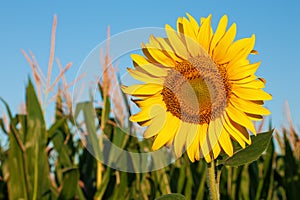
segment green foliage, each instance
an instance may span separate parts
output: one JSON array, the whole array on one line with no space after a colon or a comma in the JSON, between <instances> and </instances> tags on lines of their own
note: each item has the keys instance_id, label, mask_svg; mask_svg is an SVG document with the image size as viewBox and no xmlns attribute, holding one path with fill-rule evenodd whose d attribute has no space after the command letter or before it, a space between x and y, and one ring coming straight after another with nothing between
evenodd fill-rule
<instances>
[{"instance_id":1,"label":"green foliage","mask_svg":"<svg viewBox=\"0 0 300 200\"><path fill-rule=\"evenodd\" d=\"M256 136L251 136L251 138L252 144L243 150L241 147L236 144L234 145L235 149L232 157L224 156L223 159L219 160L218 164L235 167L247 164L252 162L258 159L267 148L272 137L272 134L274 130L270 130L270 131L263 133L261 133Z\"/></svg>"},{"instance_id":2,"label":"green foliage","mask_svg":"<svg viewBox=\"0 0 300 200\"><path fill-rule=\"evenodd\" d=\"M27 115L17 115L13 118L7 104L4 102L8 111L10 120L10 130L9 134L10 147L8 153L7 163L7 169L9 169L9 182L8 180L9 196L10 199L40 199L49 198L50 192L50 182L48 178L49 174L48 157L46 153L47 141L47 135L43 115L32 85L30 81L26 90L26 99Z\"/></svg>"},{"instance_id":3,"label":"green foliage","mask_svg":"<svg viewBox=\"0 0 300 200\"><path fill-rule=\"evenodd\" d=\"M171 194L164 195L160 197L155 199L156 200L185 200L185 197L184 196L180 194L173 193Z\"/></svg>"},{"instance_id":4,"label":"green foliage","mask_svg":"<svg viewBox=\"0 0 300 200\"><path fill-rule=\"evenodd\" d=\"M106 141L110 141L119 148L134 152L144 152L151 148L151 141L141 141L123 132L123 130L116 126L116 120L110 116L111 105L109 97L102 94L102 98L105 102L103 107L94 108L92 102L83 102L77 105L74 114L75 118L64 112L63 99L58 94L56 102L54 121L50 126L46 126L42 110L35 93L33 85L29 82L26 91L26 114L18 114L13 116L7 103L2 100L8 114L9 122L9 131L4 124L4 120L0 118L0 127L9 138L8 148L0 147L0 199L127 199L209 199L206 178L206 163L202 160L198 162L191 163L186 155L164 168L159 170L142 173L129 173L116 170L105 165L93 156L104 160L113 166L117 162L121 162L135 169L137 165L130 156L123 156ZM281 152L275 151L275 142L272 138L273 130L250 137L253 143L244 149L235 144L235 153L231 158L223 155L218 158L218 174L220 178L220 194L222 199L297 199L297 191L300 187L300 175L299 158L295 154L295 145L288 139L291 134L286 129L281 137L277 138ZM76 126L81 127L79 119L81 115L85 127L76 129ZM91 146L92 155L85 146L87 140ZM162 162L157 158L152 158L150 162ZM94 122L94 116L99 120L99 127ZM107 149L107 154L103 155L101 149ZM128 130L132 131L131 124L128 122ZM98 91L102 91L100 83ZM110 161L112 154L115 159ZM103 137L99 137L99 131ZM127 108L129 104L125 101Z\"/></svg>"},{"instance_id":5,"label":"green foliage","mask_svg":"<svg viewBox=\"0 0 300 200\"><path fill-rule=\"evenodd\" d=\"M73 188L77 188L77 186L79 178L79 172L77 168L72 168L65 170L63 174L63 180L61 186L61 191L57 199L60 200L71 199L75 199L76 195L76 190Z\"/></svg>"}]
</instances>

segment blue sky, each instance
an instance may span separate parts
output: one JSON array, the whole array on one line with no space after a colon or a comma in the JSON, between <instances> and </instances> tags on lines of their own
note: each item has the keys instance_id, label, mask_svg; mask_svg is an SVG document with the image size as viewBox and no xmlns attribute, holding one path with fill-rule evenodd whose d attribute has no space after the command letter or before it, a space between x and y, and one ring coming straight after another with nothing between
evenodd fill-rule
<instances>
[{"instance_id":1,"label":"blue sky","mask_svg":"<svg viewBox=\"0 0 300 200\"><path fill-rule=\"evenodd\" d=\"M64 65L72 60L73 66L67 74L70 81L74 78L81 64L92 49L106 38L107 25L111 27L111 35L132 29L146 27L159 27L163 28L166 23L174 27L178 16L184 16L187 11L197 19L203 16L208 16L211 12L213 16L213 26L215 27L222 15L228 14L230 23L236 22L238 27L237 38L249 37L252 33L256 34L256 43L255 48L259 53L255 60L261 60L262 64L257 74L267 80L266 90L273 95L273 100L265 104L272 112L273 125L280 127L285 120L283 114L285 100L288 100L295 124L300 126L300 95L298 94L300 82L299 74L300 70L298 59L300 55L299 48L300 44L299 9L300 5L298 1L260 0L245 1L237 0L163 0L139 1L135 0L115 1L42 1L11 1L1 2L0 9L0 59L1 63L0 70L0 96L6 100L11 106L12 110L16 111L20 103L24 101L27 78L31 71L29 66L21 53L21 49L33 52L44 72L46 73L49 53L51 27L54 13L58 15L58 24L56 38L56 55ZM123 64L119 63L119 69Z\"/></svg>"}]
</instances>

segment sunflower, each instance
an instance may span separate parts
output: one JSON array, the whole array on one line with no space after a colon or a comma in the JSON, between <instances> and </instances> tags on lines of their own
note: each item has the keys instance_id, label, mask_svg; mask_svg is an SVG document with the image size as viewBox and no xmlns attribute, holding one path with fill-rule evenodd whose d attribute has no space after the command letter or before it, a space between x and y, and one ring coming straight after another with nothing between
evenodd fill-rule
<instances>
[{"instance_id":1,"label":"sunflower","mask_svg":"<svg viewBox=\"0 0 300 200\"><path fill-rule=\"evenodd\" d=\"M176 156L180 157L185 150L191 162L203 158L208 162L215 158L223 151L229 156L233 155L232 139L244 148L251 143L250 134L257 135L252 121L261 121L264 115L269 115L270 111L263 107L264 100L269 100L273 97L262 90L265 86L265 80L256 76L255 73L261 62L251 63L248 58L249 54L257 54L254 49L255 35L235 41L236 31L236 26L234 22L227 30L228 18L225 14L221 19L214 33L211 24L211 14L206 18L201 18L200 25L191 15L187 14L187 18L181 16L177 21L177 32L167 24L165 28L167 37L155 37L151 35L148 44L141 44L144 56L136 54L131 55L135 69L128 68L129 75L143 83L129 86L123 86L123 91L135 97L134 101L141 111L131 116L130 120L144 126L148 126L143 135L145 139L154 137L152 149L156 150L164 146L173 147Z\"/></svg>"}]
</instances>

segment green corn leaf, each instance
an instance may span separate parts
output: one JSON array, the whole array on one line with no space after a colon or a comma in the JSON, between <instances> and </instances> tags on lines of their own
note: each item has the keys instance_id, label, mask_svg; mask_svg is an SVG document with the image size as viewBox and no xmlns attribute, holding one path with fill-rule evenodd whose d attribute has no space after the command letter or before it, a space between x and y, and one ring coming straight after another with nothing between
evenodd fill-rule
<instances>
[{"instance_id":1,"label":"green corn leaf","mask_svg":"<svg viewBox=\"0 0 300 200\"><path fill-rule=\"evenodd\" d=\"M52 124L52 126L48 129L47 133L48 131L48 136L50 139L55 135L57 130L66 122L66 118L62 118L54 122L54 124Z\"/></svg>"},{"instance_id":2,"label":"green corn leaf","mask_svg":"<svg viewBox=\"0 0 300 200\"><path fill-rule=\"evenodd\" d=\"M113 143L122 149L124 148L129 138L129 135L127 133L123 132L121 128L117 127L114 127Z\"/></svg>"},{"instance_id":3,"label":"green corn leaf","mask_svg":"<svg viewBox=\"0 0 300 200\"><path fill-rule=\"evenodd\" d=\"M256 193L256 195L255 199L259 200L260 199L267 199L269 188L270 187L272 188L270 184L271 179L273 176L273 169L272 171L274 152L274 144L272 140L266 152L265 159L264 157L263 169L264 175L263 173L263 178L260 179Z\"/></svg>"},{"instance_id":4,"label":"green corn leaf","mask_svg":"<svg viewBox=\"0 0 300 200\"><path fill-rule=\"evenodd\" d=\"M103 160L103 156L101 151L103 147L101 146L103 142L99 141L102 137L98 138L96 131L95 119L93 106L91 102L83 102L78 104L77 105L75 111L75 119L76 119L81 111L83 114L85 125L88 133L87 138L86 137L88 143L92 145L94 156L95 154L96 159L98 159Z\"/></svg>"},{"instance_id":5,"label":"green corn leaf","mask_svg":"<svg viewBox=\"0 0 300 200\"><path fill-rule=\"evenodd\" d=\"M0 126L2 130L6 135L8 132L5 127L4 122L2 118L0 118Z\"/></svg>"},{"instance_id":6,"label":"green corn leaf","mask_svg":"<svg viewBox=\"0 0 300 200\"><path fill-rule=\"evenodd\" d=\"M14 136L19 136L19 134L16 128L17 127L12 128L13 126L11 123L11 132L7 135L9 135L10 147L8 155L7 172L9 175L8 187L10 191L9 192L9 199L21 199L28 200L30 191L29 188L30 184L27 169L27 165L23 163L26 162L26 158L24 154L25 149L23 148L23 144L21 143L20 145L20 140L17 139L19 138Z\"/></svg>"},{"instance_id":7,"label":"green corn leaf","mask_svg":"<svg viewBox=\"0 0 300 200\"><path fill-rule=\"evenodd\" d=\"M234 166L238 166L253 162L253 161L257 160L266 149L267 148L272 137L273 130L263 133L257 134L257 136L251 136L252 144L247 147L244 149L240 148L236 149L232 157L225 156L220 160L218 160L218 165L223 164L221 165Z\"/></svg>"},{"instance_id":8,"label":"green corn leaf","mask_svg":"<svg viewBox=\"0 0 300 200\"><path fill-rule=\"evenodd\" d=\"M8 114L8 117L10 121L10 128L15 130L11 132L14 134L17 132L17 128L16 127L18 122L18 118L17 117L13 117L10 109L8 104L4 99L0 97L0 102L1 100L4 105ZM18 141L19 139L20 141L19 135L14 135ZM5 132L6 130L4 129L3 131Z\"/></svg>"},{"instance_id":9,"label":"green corn leaf","mask_svg":"<svg viewBox=\"0 0 300 200\"><path fill-rule=\"evenodd\" d=\"M49 139L53 142L54 148L57 151L58 155L58 161L62 168L68 168L72 167L72 161L69 154L69 150L67 144L65 144L65 139L67 134L70 134L68 128L64 128L68 126L67 125L66 117L63 115L62 102L62 101L60 94L57 98L56 103L56 107L55 118L56 120L52 125L48 131Z\"/></svg>"},{"instance_id":10,"label":"green corn leaf","mask_svg":"<svg viewBox=\"0 0 300 200\"><path fill-rule=\"evenodd\" d=\"M75 199L76 194L76 190L75 188L77 187L79 178L79 172L77 168L70 168L66 170L65 170L63 174L63 177L62 188L57 200L74 199Z\"/></svg>"},{"instance_id":11,"label":"green corn leaf","mask_svg":"<svg viewBox=\"0 0 300 200\"><path fill-rule=\"evenodd\" d=\"M12 114L8 105L0 96L0 99L3 103L7 111L10 122L10 130L9 134L10 147L7 159L3 164L3 168L5 175L4 179L8 180L9 196L10 199L25 199L25 200L29 199L29 180L27 172L26 160L26 156L24 155L25 149L24 143L20 138L20 134L17 128L17 117L13 118Z\"/></svg>"},{"instance_id":12,"label":"green corn leaf","mask_svg":"<svg viewBox=\"0 0 300 200\"><path fill-rule=\"evenodd\" d=\"M108 163L117 165L116 166L116 167L121 166L127 166L127 160L128 154L123 150L129 138L129 135L124 132L118 127L115 126L113 127L112 142L109 154Z\"/></svg>"},{"instance_id":13,"label":"green corn leaf","mask_svg":"<svg viewBox=\"0 0 300 200\"><path fill-rule=\"evenodd\" d=\"M185 176L186 166L183 166L183 164L180 168L179 172L178 183L177 188L177 192L181 193L182 191L183 193L184 184L185 186L185 181L186 177Z\"/></svg>"},{"instance_id":14,"label":"green corn leaf","mask_svg":"<svg viewBox=\"0 0 300 200\"><path fill-rule=\"evenodd\" d=\"M10 194L10 199L40 199L47 198L51 195L49 175L49 169L48 158L46 153L47 139L47 135L42 111L31 81L29 81L26 91L26 99L27 117L23 115L18 115L13 119L7 104L5 103L6 109L7 107L11 123L11 134L9 134L10 146L8 157L8 166L10 174L9 181ZM20 128L16 128L18 124Z\"/></svg>"},{"instance_id":15,"label":"green corn leaf","mask_svg":"<svg viewBox=\"0 0 300 200\"><path fill-rule=\"evenodd\" d=\"M62 165L64 167L72 167L72 163L69 157L68 150L67 146L64 143L64 138L63 133L59 130L57 130L53 135L51 141L53 142L55 150L56 150L59 156L58 160L61 166Z\"/></svg>"},{"instance_id":16,"label":"green corn leaf","mask_svg":"<svg viewBox=\"0 0 300 200\"><path fill-rule=\"evenodd\" d=\"M170 194L164 195L160 197L155 199L156 200L185 200L186 198L182 195L178 193L174 193Z\"/></svg>"},{"instance_id":17,"label":"green corn leaf","mask_svg":"<svg viewBox=\"0 0 300 200\"><path fill-rule=\"evenodd\" d=\"M83 112L84 121L88 132L87 139L88 143L92 145L94 155L95 155L96 159L98 159L103 160L103 156L102 152L103 148L103 137L98 138L96 131L95 121L94 110L93 106L91 102L84 102L78 104L75 111L75 120L81 111L82 112ZM108 186L110 179L111 171L108 167L103 176L103 178L99 189L96 193L94 198L98 199L102 198Z\"/></svg>"},{"instance_id":18,"label":"green corn leaf","mask_svg":"<svg viewBox=\"0 0 300 200\"><path fill-rule=\"evenodd\" d=\"M17 114L15 118L16 120L17 118L18 124L20 124L18 131L19 133L20 140L24 143L25 143L25 139L27 128L27 117L28 116L24 115Z\"/></svg>"},{"instance_id":19,"label":"green corn leaf","mask_svg":"<svg viewBox=\"0 0 300 200\"><path fill-rule=\"evenodd\" d=\"M80 155L78 167L79 167L81 181L83 181L85 185L85 187L84 187L86 191L93 191L95 187L95 175L97 170L96 166L97 161L90 153L86 148L84 150L83 148L83 153ZM93 199L93 194L94 193L90 192L85 193L87 199Z\"/></svg>"},{"instance_id":20,"label":"green corn leaf","mask_svg":"<svg viewBox=\"0 0 300 200\"><path fill-rule=\"evenodd\" d=\"M242 199L248 199L249 197L249 181L250 177L249 179L248 168L246 164L243 168L241 176L241 181L239 186L240 191L239 198Z\"/></svg>"},{"instance_id":21,"label":"green corn leaf","mask_svg":"<svg viewBox=\"0 0 300 200\"><path fill-rule=\"evenodd\" d=\"M116 179L119 179L119 183L117 182L114 189L113 190L113 194L111 199L119 200L120 199L124 199L126 192L128 188L127 189L128 185L128 178L127 176L128 174L124 172L116 171L115 174L116 172L116 177L119 177Z\"/></svg>"},{"instance_id":22,"label":"green corn leaf","mask_svg":"<svg viewBox=\"0 0 300 200\"><path fill-rule=\"evenodd\" d=\"M167 194L171 193L171 191L169 179L168 175L166 171L166 168L162 168L162 169L155 171L154 170L155 177L156 175L156 180L155 180L158 185L159 189L162 193L163 194Z\"/></svg>"},{"instance_id":23,"label":"green corn leaf","mask_svg":"<svg viewBox=\"0 0 300 200\"><path fill-rule=\"evenodd\" d=\"M194 184L193 177L193 175L191 171L191 167L189 163L186 168L186 184L184 190L184 194L186 198L187 196L187 199L192 199L192 188Z\"/></svg>"},{"instance_id":24,"label":"green corn leaf","mask_svg":"<svg viewBox=\"0 0 300 200\"><path fill-rule=\"evenodd\" d=\"M177 193L181 193L178 191L177 190L179 178L179 174L180 168L178 166L173 166L175 167L171 167L169 174L171 175L169 175L170 177L170 187L172 192ZM177 165L177 163L175 164Z\"/></svg>"},{"instance_id":25,"label":"green corn leaf","mask_svg":"<svg viewBox=\"0 0 300 200\"><path fill-rule=\"evenodd\" d=\"M26 161L30 185L30 199L40 199L44 194L49 193L50 188L49 173L49 169L48 158L46 152L47 141L48 137L47 136L46 127L44 119L42 110L32 84L30 80L26 90L26 104L28 116L27 119L27 129L25 137L26 155Z\"/></svg>"},{"instance_id":26,"label":"green corn leaf","mask_svg":"<svg viewBox=\"0 0 300 200\"><path fill-rule=\"evenodd\" d=\"M239 166L239 167L234 169L234 174L233 179L235 184L234 184L232 188L234 189L232 190L236 192L232 192L232 195L234 195L234 199L241 199L241 197L239 196L241 196L243 191L241 190L243 189L241 183L242 178L242 174L244 167L245 166Z\"/></svg>"},{"instance_id":27,"label":"green corn leaf","mask_svg":"<svg viewBox=\"0 0 300 200\"><path fill-rule=\"evenodd\" d=\"M7 103L4 99L0 97L0 99L4 105L7 111L9 119L12 120L13 117L10 109L8 104Z\"/></svg>"},{"instance_id":28,"label":"green corn leaf","mask_svg":"<svg viewBox=\"0 0 300 200\"><path fill-rule=\"evenodd\" d=\"M293 155L293 150L292 150L290 142L285 132L284 133L285 152L284 161L284 173L285 185L286 195L287 199L298 199L299 195L300 181L300 176L298 172L297 174L298 168L298 166L294 156Z\"/></svg>"},{"instance_id":29,"label":"green corn leaf","mask_svg":"<svg viewBox=\"0 0 300 200\"><path fill-rule=\"evenodd\" d=\"M8 199L9 197L8 198L7 187L7 182L2 179L0 181L0 200ZM2 173L2 171L3 163L1 163L0 166L0 177L6 176L5 175L4 176L5 172ZM1 147L0 146L0 151L1 151L2 151ZM4 161L0 161L2 162L3 162ZM0 152L1 154L2 152Z\"/></svg>"},{"instance_id":30,"label":"green corn leaf","mask_svg":"<svg viewBox=\"0 0 300 200\"><path fill-rule=\"evenodd\" d=\"M154 199L155 197L156 192L155 185L154 181L153 181L152 177L147 177L148 183L149 181L150 189L150 194L148 195L149 199Z\"/></svg>"},{"instance_id":31,"label":"green corn leaf","mask_svg":"<svg viewBox=\"0 0 300 200\"><path fill-rule=\"evenodd\" d=\"M106 171L104 173L103 179L102 181L99 189L95 194L94 198L97 199L102 199L103 196L106 190L110 180L111 176L111 168L106 168Z\"/></svg>"},{"instance_id":32,"label":"green corn leaf","mask_svg":"<svg viewBox=\"0 0 300 200\"><path fill-rule=\"evenodd\" d=\"M202 199L203 199L205 192L205 188L206 176L207 178L206 173L206 169L207 169L205 165L202 162L202 165L200 167L200 171L201 177L197 193L196 198L197 199L201 200ZM200 162L199 163L200 165Z\"/></svg>"},{"instance_id":33,"label":"green corn leaf","mask_svg":"<svg viewBox=\"0 0 300 200\"><path fill-rule=\"evenodd\" d=\"M258 162L252 162L252 163L248 165L249 184L249 197L250 199L254 199L257 193L257 189L259 184L259 176L260 172L259 171L259 167Z\"/></svg>"}]
</instances>

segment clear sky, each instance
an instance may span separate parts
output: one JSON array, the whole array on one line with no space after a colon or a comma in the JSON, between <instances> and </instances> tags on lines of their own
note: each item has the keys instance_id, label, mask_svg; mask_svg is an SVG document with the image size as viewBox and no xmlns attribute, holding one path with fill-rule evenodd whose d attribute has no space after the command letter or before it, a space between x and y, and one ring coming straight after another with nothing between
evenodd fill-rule
<instances>
[{"instance_id":1,"label":"clear sky","mask_svg":"<svg viewBox=\"0 0 300 200\"><path fill-rule=\"evenodd\" d=\"M300 5L299 1L265 0L242 1L238 0L159 0L143 1L139 0L85 1L54 1L4 1L0 2L0 96L6 100L11 106L12 110L16 111L20 103L24 101L26 80L31 71L28 64L21 53L21 49L27 51L32 50L45 73L47 69L50 43L50 37L53 15L57 13L58 21L56 47L56 55L64 65L71 61L75 64L67 74L69 79L73 79L81 64L90 51L106 38L106 27L111 26L111 35L131 29L146 27L163 27L167 23L174 27L178 17L185 16L186 11L198 19L203 16L208 16L211 12L213 15L213 28L217 25L218 21L222 15L227 14L230 23L237 22L237 38L249 37L252 33L256 34L256 43L255 48L259 53L256 59L261 60L262 64L257 74L267 79L266 91L273 95L273 100L265 104L272 112L273 125L280 127L284 121L283 113L285 100L288 100L295 124L300 126L300 96L299 92L300 80L300 68L298 58L300 58L300 29L299 25L300 15L299 11ZM119 63L119 68L123 66Z\"/></svg>"}]
</instances>

